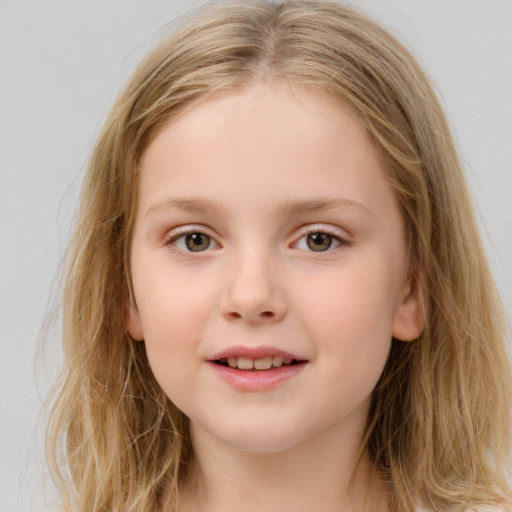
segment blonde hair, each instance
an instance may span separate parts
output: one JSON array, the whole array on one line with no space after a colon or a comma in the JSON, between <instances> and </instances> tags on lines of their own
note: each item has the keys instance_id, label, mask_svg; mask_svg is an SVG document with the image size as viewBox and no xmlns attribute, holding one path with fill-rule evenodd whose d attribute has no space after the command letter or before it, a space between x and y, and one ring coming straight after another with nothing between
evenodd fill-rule
<instances>
[{"instance_id":1,"label":"blonde hair","mask_svg":"<svg viewBox=\"0 0 512 512\"><path fill-rule=\"evenodd\" d=\"M391 511L408 512L419 504L433 510L463 510L471 505L501 503L511 492L506 480L510 449L511 373L504 346L506 324L497 293L489 272L466 187L447 122L427 78L407 50L385 30L352 8L322 1L294 0L282 3L260 2L220 6L197 15L164 41L143 61L114 105L93 151L84 183L76 226L69 248L63 300L63 342L67 364L56 386L48 435L48 457L66 511L161 511L165 495L176 499L192 453L187 419L168 399L152 375L142 343L134 342L126 332L126 309L132 298L129 263L130 239L137 199L138 163L146 147L164 123L207 95L243 88L261 81L283 81L329 94L357 115L385 160L388 181L396 193L406 223L412 271L422 294L427 329L411 344L394 340L384 372L373 394L365 444L388 485Z\"/></svg>"}]
</instances>

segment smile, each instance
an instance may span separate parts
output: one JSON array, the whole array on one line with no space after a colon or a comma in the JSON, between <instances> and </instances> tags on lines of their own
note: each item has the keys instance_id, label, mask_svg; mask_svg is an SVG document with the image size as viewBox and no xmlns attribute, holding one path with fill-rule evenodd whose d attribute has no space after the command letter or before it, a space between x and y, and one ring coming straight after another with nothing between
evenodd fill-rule
<instances>
[{"instance_id":1,"label":"smile","mask_svg":"<svg viewBox=\"0 0 512 512\"><path fill-rule=\"evenodd\" d=\"M296 364L300 361L290 358L284 358L280 356L269 356L255 359L247 357L236 357L222 358L215 361L218 364L229 367L234 369L260 371L270 370L274 368L279 368L284 365Z\"/></svg>"},{"instance_id":2,"label":"smile","mask_svg":"<svg viewBox=\"0 0 512 512\"><path fill-rule=\"evenodd\" d=\"M298 356L269 346L253 347L238 346L226 350L211 357L207 362L219 377L231 387L241 391L258 392L270 390L280 386L289 380L299 375L308 365L309 361Z\"/></svg>"}]
</instances>

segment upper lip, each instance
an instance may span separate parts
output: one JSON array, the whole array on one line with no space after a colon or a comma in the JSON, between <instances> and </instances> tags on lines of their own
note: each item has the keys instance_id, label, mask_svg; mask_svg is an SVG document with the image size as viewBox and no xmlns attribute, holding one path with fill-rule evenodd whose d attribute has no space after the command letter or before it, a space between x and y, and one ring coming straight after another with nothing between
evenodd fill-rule
<instances>
[{"instance_id":1,"label":"upper lip","mask_svg":"<svg viewBox=\"0 0 512 512\"><path fill-rule=\"evenodd\" d=\"M298 361L303 361L306 359L297 355L274 347L268 346L249 347L243 346L234 346L213 355L210 359L212 361L223 359L243 357L253 359L258 359L266 357L281 357L284 359L292 359Z\"/></svg>"}]
</instances>

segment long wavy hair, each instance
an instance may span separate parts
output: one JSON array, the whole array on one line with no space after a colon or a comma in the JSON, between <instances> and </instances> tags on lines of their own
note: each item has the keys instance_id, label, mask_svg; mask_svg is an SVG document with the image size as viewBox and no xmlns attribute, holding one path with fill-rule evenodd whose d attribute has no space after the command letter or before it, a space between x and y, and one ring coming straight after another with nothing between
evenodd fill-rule
<instances>
[{"instance_id":1,"label":"long wavy hair","mask_svg":"<svg viewBox=\"0 0 512 512\"><path fill-rule=\"evenodd\" d=\"M506 319L486 262L465 181L447 122L429 80L405 47L385 30L355 9L324 1L292 0L281 2L250 2L222 5L200 11L154 49L140 65L113 106L92 153L84 183L74 233L69 246L62 302L65 366L54 389L47 443L49 462L65 511L105 511L142 512L163 510L165 496L172 496L174 505L192 453L187 418L171 403L153 377L142 343L133 341L126 331L126 312L132 298L130 275L130 242L138 193L139 163L144 150L163 124L207 96L239 90L262 81L285 82L329 95L357 115L385 161L386 177L398 200L406 224L411 267L422 295L426 327L420 337L409 344L394 339L387 364L372 397L364 444L388 485L390 511L409 512L417 505L433 510L463 510L474 505L506 503L511 490L507 482L507 468L510 464L511 372L505 349Z\"/></svg>"}]
</instances>

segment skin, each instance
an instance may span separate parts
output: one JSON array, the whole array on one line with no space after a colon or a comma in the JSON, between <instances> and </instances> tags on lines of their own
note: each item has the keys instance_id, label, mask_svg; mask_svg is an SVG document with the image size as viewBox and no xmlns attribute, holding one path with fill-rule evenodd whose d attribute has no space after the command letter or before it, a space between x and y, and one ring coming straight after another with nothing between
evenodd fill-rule
<instances>
[{"instance_id":1,"label":"skin","mask_svg":"<svg viewBox=\"0 0 512 512\"><path fill-rule=\"evenodd\" d=\"M153 373L167 395L189 416L195 456L183 489L182 510L220 511L387 510L385 489L365 453L356 465L371 395L386 362L392 338L414 340L423 327L417 290L408 275L404 223L394 194L385 181L382 162L360 123L338 104L307 89L293 89L281 84L261 84L236 93L205 100L163 128L149 146L142 157L140 191L132 245L131 269L136 303L129 308L128 330L134 339L144 340ZM306 361L298 374L272 388L259 391L243 391L222 380L210 361L213 355L233 346L253 347L268 346L293 353ZM190 252L185 234L200 233L201 251ZM328 249L320 251L307 235L320 231L329 235L311 235Z\"/></svg>"}]
</instances>

